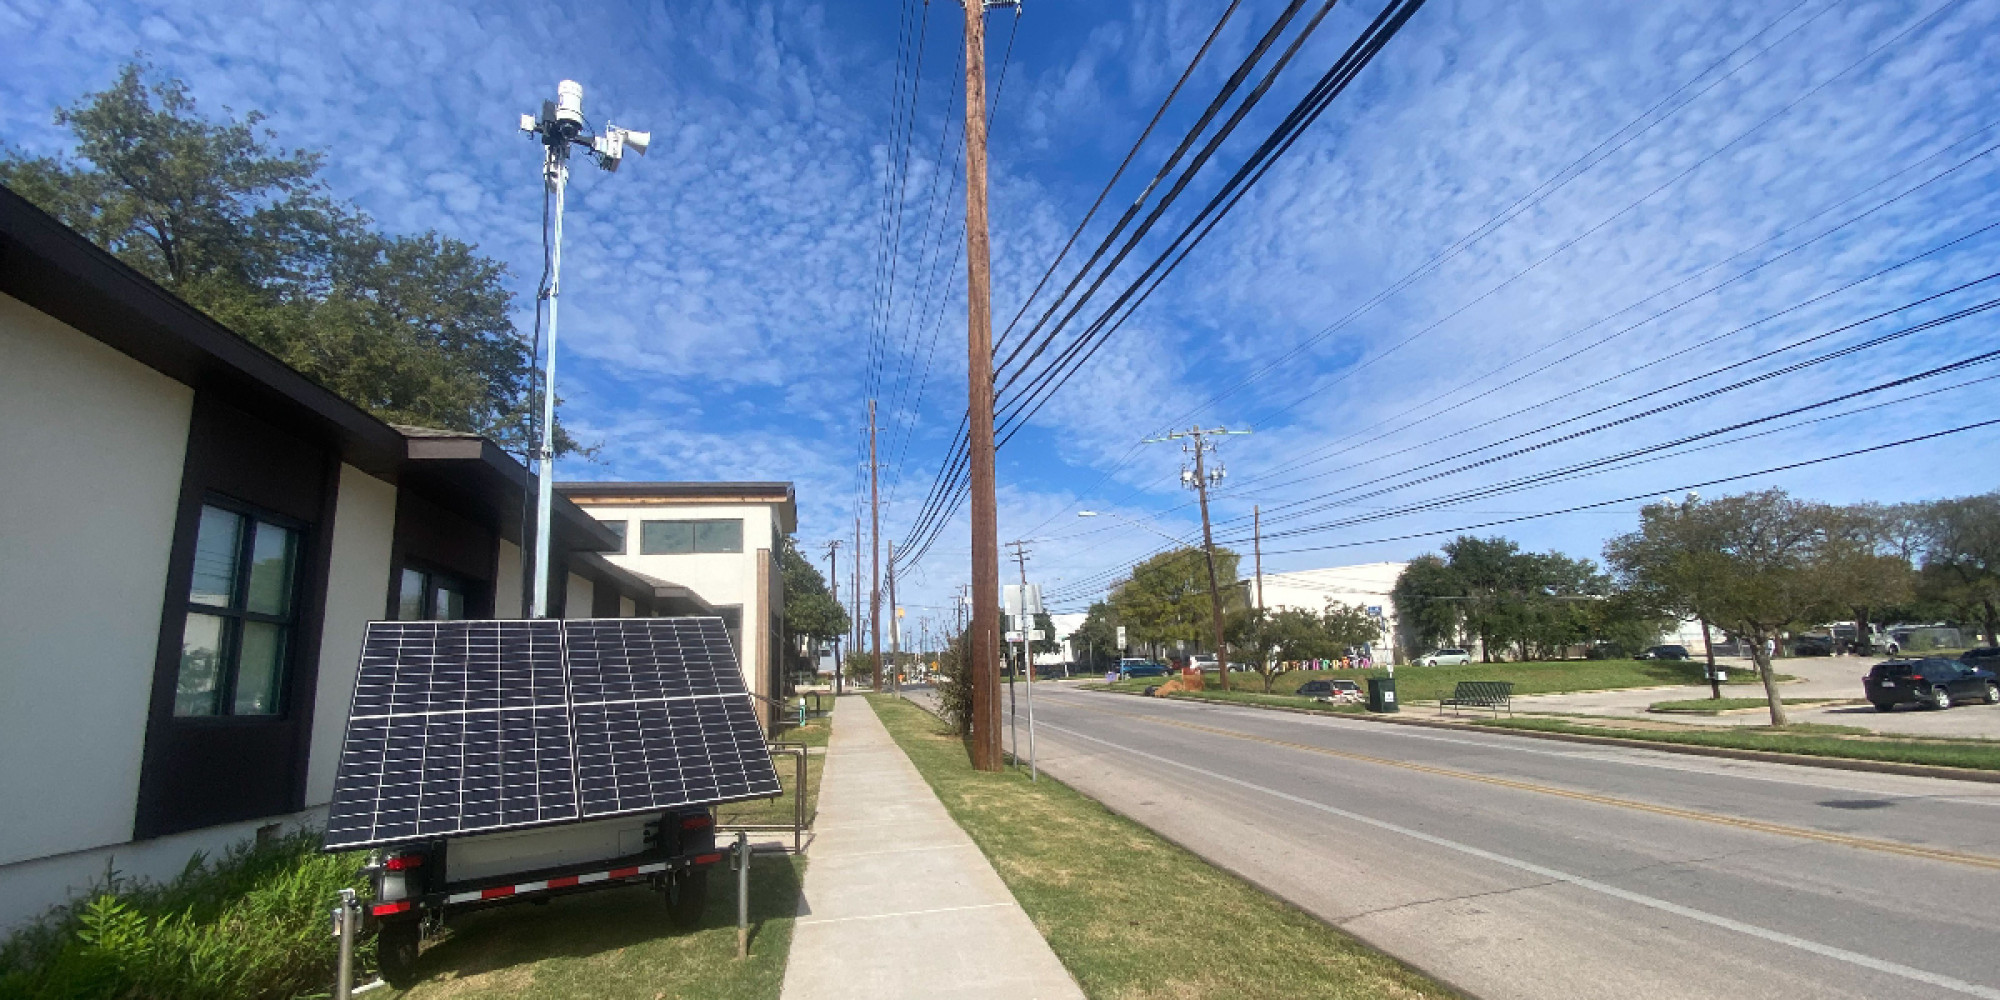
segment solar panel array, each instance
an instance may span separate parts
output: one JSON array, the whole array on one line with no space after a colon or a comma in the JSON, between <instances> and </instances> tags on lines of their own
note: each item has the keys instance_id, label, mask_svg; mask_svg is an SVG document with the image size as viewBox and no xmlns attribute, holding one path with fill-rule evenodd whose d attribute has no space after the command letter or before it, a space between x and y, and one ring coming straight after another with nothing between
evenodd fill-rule
<instances>
[{"instance_id":1,"label":"solar panel array","mask_svg":"<svg viewBox=\"0 0 2000 1000\"><path fill-rule=\"evenodd\" d=\"M369 624L330 808L324 846L332 850L778 794L781 789L720 618L503 621L379 622Z\"/></svg>"}]
</instances>

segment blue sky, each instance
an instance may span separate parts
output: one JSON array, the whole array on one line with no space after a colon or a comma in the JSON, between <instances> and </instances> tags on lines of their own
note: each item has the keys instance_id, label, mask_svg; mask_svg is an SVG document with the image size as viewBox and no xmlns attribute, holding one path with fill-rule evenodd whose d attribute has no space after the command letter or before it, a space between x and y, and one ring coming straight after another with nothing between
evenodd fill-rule
<instances>
[{"instance_id":1,"label":"blue sky","mask_svg":"<svg viewBox=\"0 0 2000 1000\"><path fill-rule=\"evenodd\" d=\"M1222 445L1230 477L1217 497L1218 535L1236 545L1253 503L1267 510L1267 570L1406 558L1436 546L1436 537L1357 544L1659 491L1992 419L1991 362L1697 443L1717 446L1484 498L1460 495L1799 407L1999 348L1991 313L1971 316L1589 435L1458 472L1458 466L1548 439L1546 433L1450 462L1449 456L1612 404L1626 404L1553 433L1574 431L1869 340L2000 296L2000 279L1846 330L1839 327L2000 271L2000 150L2000 4L1989 0L1630 4L1432 0L1235 211L1001 453L1001 537L1035 537L1033 573L1078 606L1102 574L1165 543L1158 535L1076 510L1102 509L1182 537L1197 526L1172 445L1137 442L1192 420L1254 429ZM566 419L603 453L565 478L788 479L799 484L802 544L849 536L864 471L859 432L869 385L881 398L886 537L904 537L964 409L965 355L956 115L961 14L955 2L930 4L893 285L878 272L898 49L904 2L523 4L223 2L0 3L0 33L17 40L0 69L0 127L27 150L61 148L50 110L106 83L135 51L189 84L206 109L263 110L283 143L326 150L330 186L397 232L438 228L510 263L524 304L538 268L538 154L514 126L566 77L582 81L591 120L653 130L654 148L613 176L581 170L570 191L561 360ZM1012 317L1227 4L1218 0L1031 0L1023 16L990 15L992 72L1013 41L991 128L995 326ZM1994 428L1704 489L1709 494L1775 484L1831 501L1891 501L1990 490ZM1340 5L1166 220L1185 219L1379 9L1377 0ZM1122 211L1283 4L1246 0L1106 204ZM1634 526L1637 502L1495 528L1533 547L1596 557L1605 537ZM930 613L966 575L962 514L904 584L914 615ZM1741 361L1742 367L1635 403L1630 398ZM1429 462L1430 481L1376 480Z\"/></svg>"}]
</instances>

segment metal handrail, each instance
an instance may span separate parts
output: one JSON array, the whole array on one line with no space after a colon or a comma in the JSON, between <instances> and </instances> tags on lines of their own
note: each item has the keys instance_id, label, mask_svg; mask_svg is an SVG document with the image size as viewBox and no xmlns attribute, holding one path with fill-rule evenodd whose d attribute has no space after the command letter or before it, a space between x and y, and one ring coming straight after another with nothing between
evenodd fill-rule
<instances>
[{"instance_id":1,"label":"metal handrail","mask_svg":"<svg viewBox=\"0 0 2000 1000\"><path fill-rule=\"evenodd\" d=\"M772 743L769 748L772 754L785 754L795 757L794 804L794 820L792 824L719 824L714 828L719 832L791 832L794 840L790 853L802 853L803 831L809 826L805 805L808 793L808 747L798 743Z\"/></svg>"}]
</instances>

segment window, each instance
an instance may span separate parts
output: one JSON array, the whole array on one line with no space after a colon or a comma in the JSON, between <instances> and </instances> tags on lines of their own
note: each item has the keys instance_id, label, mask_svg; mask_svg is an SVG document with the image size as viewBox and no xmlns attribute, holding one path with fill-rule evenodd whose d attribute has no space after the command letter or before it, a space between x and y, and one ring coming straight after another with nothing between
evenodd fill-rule
<instances>
[{"instance_id":1,"label":"window","mask_svg":"<svg viewBox=\"0 0 2000 1000\"><path fill-rule=\"evenodd\" d=\"M625 520L617 520L613 521L599 521L617 537L617 548L613 551L617 554L623 554L628 550L627 533L629 522Z\"/></svg>"},{"instance_id":2,"label":"window","mask_svg":"<svg viewBox=\"0 0 2000 1000\"><path fill-rule=\"evenodd\" d=\"M401 574L398 592L397 619L406 621L423 620L460 620L466 616L466 583L450 575L406 567Z\"/></svg>"},{"instance_id":3,"label":"window","mask_svg":"<svg viewBox=\"0 0 2000 1000\"><path fill-rule=\"evenodd\" d=\"M241 510L206 503L200 515L174 704L175 716L276 715L282 710L282 687L295 621L294 596L301 532Z\"/></svg>"},{"instance_id":4,"label":"window","mask_svg":"<svg viewBox=\"0 0 2000 1000\"><path fill-rule=\"evenodd\" d=\"M641 523L640 554L737 553L742 551L743 523L741 519L716 519L680 521L645 521Z\"/></svg>"}]
</instances>

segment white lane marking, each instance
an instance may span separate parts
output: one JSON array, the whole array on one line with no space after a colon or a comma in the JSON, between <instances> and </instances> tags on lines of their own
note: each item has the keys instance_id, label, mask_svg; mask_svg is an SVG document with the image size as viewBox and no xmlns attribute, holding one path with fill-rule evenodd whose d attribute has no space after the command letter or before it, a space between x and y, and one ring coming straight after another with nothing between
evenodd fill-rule
<instances>
[{"instance_id":1,"label":"white lane marking","mask_svg":"<svg viewBox=\"0 0 2000 1000\"><path fill-rule=\"evenodd\" d=\"M892 913L856 915L844 917L826 918L803 917L795 920L795 926L863 920L872 920L914 916L921 916L973 910L1010 907L1018 905L1012 901L983 904L973 904L961 906L896 912Z\"/></svg>"},{"instance_id":2,"label":"white lane marking","mask_svg":"<svg viewBox=\"0 0 2000 1000\"><path fill-rule=\"evenodd\" d=\"M1137 756L1156 764L1166 764L1227 783L1443 848L1671 914L1879 972L1990 1000L2000 1000L2000 990L1835 947L1613 886L1603 882L1518 859L1335 807L1050 724L1042 723L1044 727Z\"/></svg>"},{"instance_id":3,"label":"white lane marking","mask_svg":"<svg viewBox=\"0 0 2000 1000\"><path fill-rule=\"evenodd\" d=\"M1971 798L1924 793L1885 791L1857 785L1779 776L1747 773L1718 766L1707 767L1660 760L1644 760L1604 751L1568 751L1519 745L1532 737L1496 738L1492 742L1410 731L1413 727L1391 724L1358 722L1296 713L1229 707L1212 710L1235 718L1285 721L1358 734L1365 726L1404 738L1568 759L1578 759L1755 781L1785 784L1893 798L1911 798L1975 806L2000 807L2000 789L1993 798ZM1947 779L1867 772L1870 777L1919 781L1943 781ZM1636 748L1621 748L1632 754L1665 754L1669 752ZM1741 762L1755 766L1758 762Z\"/></svg>"}]
</instances>

